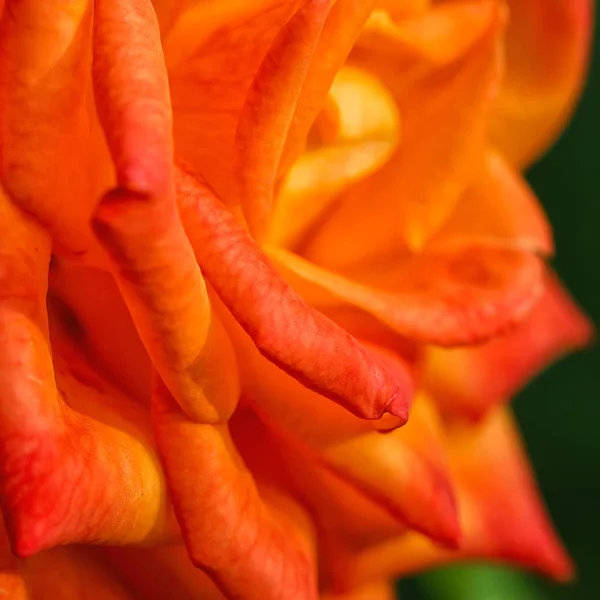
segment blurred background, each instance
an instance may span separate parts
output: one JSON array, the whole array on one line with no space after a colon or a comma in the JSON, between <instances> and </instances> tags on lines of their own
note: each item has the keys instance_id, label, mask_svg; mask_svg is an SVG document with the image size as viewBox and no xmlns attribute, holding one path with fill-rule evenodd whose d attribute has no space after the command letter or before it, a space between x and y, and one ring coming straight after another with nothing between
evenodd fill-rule
<instances>
[{"instance_id":1,"label":"blurred background","mask_svg":"<svg viewBox=\"0 0 600 600\"><path fill-rule=\"evenodd\" d=\"M531 575L504 568L484 566L455 567L400 582L399 587L401 600L600 600L600 343L590 350L568 357L545 372L515 399L514 406L542 491L555 524L578 567L577 580L565 586L553 584ZM600 329L600 34L597 17L595 50L586 91L570 126L553 149L529 171L528 179L542 201L554 228L557 251L554 266L573 295Z\"/></svg>"}]
</instances>

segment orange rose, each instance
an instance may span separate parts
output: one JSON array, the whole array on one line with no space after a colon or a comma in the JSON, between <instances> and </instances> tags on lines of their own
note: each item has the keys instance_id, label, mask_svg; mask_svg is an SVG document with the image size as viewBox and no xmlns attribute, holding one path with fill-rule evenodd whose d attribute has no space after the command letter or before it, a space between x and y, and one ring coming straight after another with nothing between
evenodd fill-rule
<instances>
[{"instance_id":1,"label":"orange rose","mask_svg":"<svg viewBox=\"0 0 600 600\"><path fill-rule=\"evenodd\" d=\"M544 264L554 247L544 213L518 172L549 145L568 117L583 80L592 21L590 0L154 0L0 0L0 500L7 534L0 541L0 586L11 599L111 598L364 599L391 599L394 576L464 558L510 561L565 580L572 568L544 512L506 401L536 372L563 353L588 343L592 327Z\"/></svg>"}]
</instances>

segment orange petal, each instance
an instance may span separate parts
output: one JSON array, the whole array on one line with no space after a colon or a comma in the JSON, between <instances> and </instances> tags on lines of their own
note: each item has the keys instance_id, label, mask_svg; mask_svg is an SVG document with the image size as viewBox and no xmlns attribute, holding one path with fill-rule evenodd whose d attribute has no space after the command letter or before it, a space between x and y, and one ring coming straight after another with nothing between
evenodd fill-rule
<instances>
[{"instance_id":1,"label":"orange petal","mask_svg":"<svg viewBox=\"0 0 600 600\"><path fill-rule=\"evenodd\" d=\"M234 169L240 185L240 202L251 232L260 239L264 235L270 215L278 169L284 148L287 132L290 127L310 63L318 43L323 27L333 0L307 0L304 5L290 20L278 34L262 62L246 96L245 104L240 114L236 134L236 152L234 158Z\"/></svg>"},{"instance_id":2,"label":"orange petal","mask_svg":"<svg viewBox=\"0 0 600 600\"><path fill-rule=\"evenodd\" d=\"M422 15L392 22L385 13L375 12L350 58L350 63L372 73L386 85L395 98L402 118L402 143L388 163L373 175L352 188L339 199L335 211L331 210L327 220L304 245L301 252L313 262L329 268L337 268L398 252L405 252L407 246L418 250L444 222L480 165L485 147L486 125L500 74L499 43L503 27L504 13L499 3L493 0L480 2L441 3Z\"/></svg>"},{"instance_id":3,"label":"orange petal","mask_svg":"<svg viewBox=\"0 0 600 600\"><path fill-rule=\"evenodd\" d=\"M65 260L60 260L54 255L50 270L49 295L55 306L62 305L63 321L70 322L70 327L78 332L78 344L82 352L96 365L106 378L113 382L130 397L140 400L149 406L151 387L151 363L123 299L111 274L104 270L76 266Z\"/></svg>"},{"instance_id":4,"label":"orange petal","mask_svg":"<svg viewBox=\"0 0 600 600\"><path fill-rule=\"evenodd\" d=\"M270 247L266 249L269 255L307 300L320 307L346 303L364 310L406 337L423 342L447 346L478 343L503 332L516 324L525 316L542 292L542 263L536 256L518 249L474 245L424 253L404 260L398 259L357 269L346 277L327 271L291 253Z\"/></svg>"},{"instance_id":5,"label":"orange petal","mask_svg":"<svg viewBox=\"0 0 600 600\"><path fill-rule=\"evenodd\" d=\"M454 544L458 535L453 492L446 474L434 419L424 401L420 403L416 416L403 429L382 433L373 427L372 423L358 418L298 383L266 360L242 341L236 344L242 366L243 394L262 420L279 436L300 452L325 466L384 508L398 520L448 544ZM389 357L398 368L405 368L397 358Z\"/></svg>"},{"instance_id":6,"label":"orange petal","mask_svg":"<svg viewBox=\"0 0 600 600\"><path fill-rule=\"evenodd\" d=\"M380 167L390 156L398 142L400 125L398 112L393 98L380 81L362 69L345 66L336 75L325 103L315 122L313 137L317 138L293 165L278 196L269 228L268 242L272 244L292 246L298 243L309 228L325 215L328 209L340 192Z\"/></svg>"},{"instance_id":7,"label":"orange petal","mask_svg":"<svg viewBox=\"0 0 600 600\"><path fill-rule=\"evenodd\" d=\"M86 105L86 91L89 84L90 45L93 4L90 0L49 0L45 2L7 0L0 28L0 177L7 194L21 207L47 225L61 245L78 254L89 249L93 242L88 222L93 203L93 193L90 185L89 122Z\"/></svg>"},{"instance_id":8,"label":"orange petal","mask_svg":"<svg viewBox=\"0 0 600 600\"><path fill-rule=\"evenodd\" d=\"M191 418L201 423L225 422L234 410L238 397L237 369L232 349L216 317L212 315L206 288L191 246L185 235L174 201L151 198L121 190L116 190L106 195L94 217L93 228L110 256L115 279L130 311L139 333L153 362L177 400Z\"/></svg>"},{"instance_id":9,"label":"orange petal","mask_svg":"<svg viewBox=\"0 0 600 600\"><path fill-rule=\"evenodd\" d=\"M117 182L120 187L139 193L159 197L167 195L172 189L172 162L173 158L171 112L168 80L155 13L149 0L97 0L94 9L94 37L93 70L94 92L97 109L115 165Z\"/></svg>"},{"instance_id":10,"label":"orange petal","mask_svg":"<svg viewBox=\"0 0 600 600\"><path fill-rule=\"evenodd\" d=\"M572 573L571 563L554 532L544 509L511 416L500 408L475 428L459 426L451 433L449 441L453 473L456 479L463 531L462 547L457 551L443 550L417 534L407 534L354 555L338 550L328 556L335 579L341 587L351 587L362 582L411 573L454 561L479 560L507 562L535 570L559 580L568 579Z\"/></svg>"},{"instance_id":11,"label":"orange petal","mask_svg":"<svg viewBox=\"0 0 600 600\"><path fill-rule=\"evenodd\" d=\"M259 248L255 246L233 215L217 200L209 189L188 173L180 170L177 190L183 222L201 268L221 299L266 357L307 386L338 402L362 417L377 418L385 411L406 418L406 406L410 392L406 387L406 380L362 346L353 338L320 313L312 309L285 283Z\"/></svg>"},{"instance_id":12,"label":"orange petal","mask_svg":"<svg viewBox=\"0 0 600 600\"><path fill-rule=\"evenodd\" d=\"M452 415L460 414L472 418L478 418L496 404L510 400L514 394L542 369L565 353L584 346L589 342L593 332L593 327L555 277L549 272L546 277L544 294L527 317L512 331L505 336L478 347L447 350L432 347L427 351L424 375L424 384L443 410Z\"/></svg>"},{"instance_id":13,"label":"orange petal","mask_svg":"<svg viewBox=\"0 0 600 600\"><path fill-rule=\"evenodd\" d=\"M312 59L298 100L294 117L290 124L280 166L280 175L285 174L304 149L306 145L309 131L322 107L326 102L327 94L336 75L343 66L372 9L374 0L336 0L329 12Z\"/></svg>"},{"instance_id":14,"label":"orange petal","mask_svg":"<svg viewBox=\"0 0 600 600\"><path fill-rule=\"evenodd\" d=\"M168 66L174 114L174 136L178 154L192 163L226 203L235 204L238 200L238 187L234 169L235 137L239 119L249 90L263 60L277 36L305 1L301 0L280 1L276 0L236 0L224 2L220 0L207 0L192 3L181 14L164 41L165 56Z\"/></svg>"},{"instance_id":15,"label":"orange petal","mask_svg":"<svg viewBox=\"0 0 600 600\"><path fill-rule=\"evenodd\" d=\"M428 249L465 245L479 243L516 247L546 255L553 253L553 243L550 225L541 206L533 192L519 175L513 172L500 155L490 151L487 155L483 169L471 184L442 228L428 243Z\"/></svg>"},{"instance_id":16,"label":"orange petal","mask_svg":"<svg viewBox=\"0 0 600 600\"><path fill-rule=\"evenodd\" d=\"M56 375L60 393L55 384L45 305L49 257L49 238L39 227L0 198L0 258L3 276L0 303L0 432L3 442L0 452L0 483L2 507L14 550L21 555L29 555L53 545L75 542L95 542L130 543L163 539L169 536L172 522L165 501L162 473L150 439L145 434L144 415L100 378L77 351L70 351ZM65 344L51 348L56 360L63 360Z\"/></svg>"},{"instance_id":17,"label":"orange petal","mask_svg":"<svg viewBox=\"0 0 600 600\"><path fill-rule=\"evenodd\" d=\"M314 600L317 594L310 554L291 522L272 505L268 507L261 499L252 478L238 455L226 427L200 424L188 420L160 381L156 379L152 408L155 433L166 469L169 485L190 557L195 565L206 570L226 595L247 600L279 599L281 590L285 590L288 595L299 600Z\"/></svg>"},{"instance_id":18,"label":"orange petal","mask_svg":"<svg viewBox=\"0 0 600 600\"><path fill-rule=\"evenodd\" d=\"M147 548L102 548L102 556L107 558L110 565L136 593L136 597L145 600L164 600L169 597L178 600L226 600L225 596L220 592L205 572L193 566L183 544L178 546Z\"/></svg>"},{"instance_id":19,"label":"orange petal","mask_svg":"<svg viewBox=\"0 0 600 600\"><path fill-rule=\"evenodd\" d=\"M134 600L134 596L125 588L115 575L109 572L105 565L98 562L94 554L83 548L55 548L23 561L22 571L27 585L30 600L83 600Z\"/></svg>"},{"instance_id":20,"label":"orange petal","mask_svg":"<svg viewBox=\"0 0 600 600\"><path fill-rule=\"evenodd\" d=\"M589 60L593 27L593 2L589 0L508 0L510 15L506 46L506 76L493 114L491 136L494 143L512 163L522 168L526 166L548 148L562 130L571 115L582 88Z\"/></svg>"},{"instance_id":21,"label":"orange petal","mask_svg":"<svg viewBox=\"0 0 600 600\"><path fill-rule=\"evenodd\" d=\"M327 593L321 596L321 600L395 600L397 597L395 593L394 584L388 581L380 581L382 582L371 583L361 586L345 593Z\"/></svg>"},{"instance_id":22,"label":"orange petal","mask_svg":"<svg viewBox=\"0 0 600 600\"><path fill-rule=\"evenodd\" d=\"M29 600L26 585L18 559L11 551L9 539L6 533L4 526L3 519L0 517L0 588L8 600ZM0 2L0 15L2 6Z\"/></svg>"}]
</instances>

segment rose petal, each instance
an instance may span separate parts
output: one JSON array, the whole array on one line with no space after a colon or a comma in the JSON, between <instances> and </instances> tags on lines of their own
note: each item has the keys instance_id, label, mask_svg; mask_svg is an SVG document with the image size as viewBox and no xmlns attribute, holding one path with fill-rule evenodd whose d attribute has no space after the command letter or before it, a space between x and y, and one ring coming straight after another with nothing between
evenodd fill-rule
<instances>
[{"instance_id":1,"label":"rose petal","mask_svg":"<svg viewBox=\"0 0 600 600\"><path fill-rule=\"evenodd\" d=\"M173 157L171 111L168 81L156 17L150 0L96 0L94 11L93 77L96 107L114 161L118 186L142 194L163 197L172 192L172 165Z\"/></svg>"},{"instance_id":2,"label":"rose petal","mask_svg":"<svg viewBox=\"0 0 600 600\"><path fill-rule=\"evenodd\" d=\"M303 0L265 0L224 2L220 0L209 0L192 4L179 18L164 41L164 48L169 74L174 114L174 134L178 153L195 166L226 203L238 204L238 182L233 171L236 129L250 87L274 40L304 2Z\"/></svg>"},{"instance_id":3,"label":"rose petal","mask_svg":"<svg viewBox=\"0 0 600 600\"><path fill-rule=\"evenodd\" d=\"M333 399L363 418L379 418L385 410L406 419L406 404L411 391L406 389L405 380L322 314L313 310L285 283L258 247L253 243L234 217L195 176L180 170L177 185L180 210L186 231L203 272L224 303L266 357L307 386Z\"/></svg>"},{"instance_id":4,"label":"rose petal","mask_svg":"<svg viewBox=\"0 0 600 600\"><path fill-rule=\"evenodd\" d=\"M10 546L10 542L5 530L3 521L0 517L0 587L5 593L7 598L14 600L28 600L28 596L26 588L26 583L23 577L18 559L12 552ZM0 2L0 15L2 6Z\"/></svg>"},{"instance_id":5,"label":"rose petal","mask_svg":"<svg viewBox=\"0 0 600 600\"><path fill-rule=\"evenodd\" d=\"M295 533L293 523L274 507L263 503L252 478L237 453L226 427L200 424L188 420L162 383L156 378L152 408L154 426L176 511L191 560L197 566L206 570L226 595L247 600L280 599L280 589L299 600L314 600L317 595L310 555L300 536Z\"/></svg>"},{"instance_id":6,"label":"rose petal","mask_svg":"<svg viewBox=\"0 0 600 600\"><path fill-rule=\"evenodd\" d=\"M110 548L102 549L102 556L107 558L110 565L124 580L131 589L135 590L136 595L146 600L163 600L170 597L179 600L227 600L204 571L193 566L183 545L179 546L148 548Z\"/></svg>"},{"instance_id":7,"label":"rose petal","mask_svg":"<svg viewBox=\"0 0 600 600\"><path fill-rule=\"evenodd\" d=\"M507 67L502 89L494 110L491 125L491 136L494 143L513 165L524 168L549 147L564 127L571 115L582 88L589 60L593 27L593 2L589 0L508 0L510 15L506 46Z\"/></svg>"},{"instance_id":8,"label":"rose petal","mask_svg":"<svg viewBox=\"0 0 600 600\"><path fill-rule=\"evenodd\" d=\"M70 328L77 331L79 347L109 380L129 396L139 400L149 406L151 389L151 364L147 353L140 339L128 309L111 274L104 270L75 266L66 261L53 257L50 271L49 290L50 297L55 299L54 305L60 303L69 314L64 316L64 321L70 321Z\"/></svg>"},{"instance_id":9,"label":"rose petal","mask_svg":"<svg viewBox=\"0 0 600 600\"><path fill-rule=\"evenodd\" d=\"M277 395L267 398L267 393L257 397L253 404L262 420L300 455L292 464L309 460L322 465L385 510L402 525L416 529L439 542L452 546L456 544L460 534L457 520L453 488L448 476L437 433L437 428L430 411L422 402L417 402L414 418L403 428L384 433L372 430L360 431L355 424L340 418L336 411L324 411L318 397L309 398L310 391L301 396L282 392L280 387L276 386ZM302 494L314 508L326 529L334 528L341 516L334 517L332 522L325 522L321 501L336 506L340 503L334 496L313 496L312 476L302 478L302 466L294 469L293 479L301 483ZM274 405L285 397L286 415ZM341 531L341 535L349 535L349 531ZM333 483L333 492L339 492Z\"/></svg>"},{"instance_id":10,"label":"rose petal","mask_svg":"<svg viewBox=\"0 0 600 600\"><path fill-rule=\"evenodd\" d=\"M206 287L173 201L150 198L120 190L116 190L106 195L94 217L93 228L110 256L112 269L117 283L151 359L179 403L190 417L200 423L225 422L234 410L238 397L237 367L232 349L217 318L212 315Z\"/></svg>"},{"instance_id":11,"label":"rose petal","mask_svg":"<svg viewBox=\"0 0 600 600\"><path fill-rule=\"evenodd\" d=\"M307 230L327 214L328 209L340 192L380 167L390 156L398 141L400 125L398 112L393 98L379 80L361 69L345 66L338 73L331 87L324 108L318 116L314 128L316 136L323 138L301 155L292 167L277 198L268 233L269 244L292 246L300 242Z\"/></svg>"},{"instance_id":12,"label":"rose petal","mask_svg":"<svg viewBox=\"0 0 600 600\"><path fill-rule=\"evenodd\" d=\"M146 435L143 416L116 391L103 381L76 351L69 354L69 369L62 367L56 375L60 393L55 385L45 306L49 258L49 236L0 197L0 260L2 276L0 300L0 387L2 391L0 406L0 482L2 507L15 553L26 556L53 545L75 542L94 542L129 543L168 539L172 523L165 501L162 474L150 440ZM53 345L52 353L58 361L65 347Z\"/></svg>"},{"instance_id":13,"label":"rose petal","mask_svg":"<svg viewBox=\"0 0 600 600\"><path fill-rule=\"evenodd\" d=\"M491 415L475 429L470 425L459 427L452 433L449 440L453 473L456 480L463 532L462 546L458 551L443 550L418 534L407 534L359 553L352 554L339 547L330 551L328 558L334 579L340 586L351 587L363 582L393 576L406 575L453 561L478 560L506 562L535 570L559 580L568 579L572 573L571 563L553 531L538 494L511 416L500 408Z\"/></svg>"},{"instance_id":14,"label":"rose petal","mask_svg":"<svg viewBox=\"0 0 600 600\"><path fill-rule=\"evenodd\" d=\"M261 64L247 93L245 103L240 114L236 132L236 148L234 156L234 171L240 184L240 202L251 232L259 239L263 237L269 220L278 170L286 139L306 77L310 62L315 52L323 27L333 0L307 0L303 6L290 20L278 34Z\"/></svg>"},{"instance_id":15,"label":"rose petal","mask_svg":"<svg viewBox=\"0 0 600 600\"><path fill-rule=\"evenodd\" d=\"M127 590L114 574L109 572L105 566L97 561L95 556L89 550L81 548L56 548L24 560L22 570L27 584L28 594L27 598L31 600L50 598L64 600L80 600L84 598L88 600L134 600L134 596Z\"/></svg>"},{"instance_id":16,"label":"rose petal","mask_svg":"<svg viewBox=\"0 0 600 600\"><path fill-rule=\"evenodd\" d=\"M86 105L86 90L89 83L90 44L93 4L90 0L49 0L41 3L36 0L7 0L0 28L0 178L7 193L19 206L46 224L62 247L78 254L89 250L93 242L88 222L94 199L90 180L89 120Z\"/></svg>"},{"instance_id":17,"label":"rose petal","mask_svg":"<svg viewBox=\"0 0 600 600\"><path fill-rule=\"evenodd\" d=\"M339 199L335 210L329 211L327 221L302 245L301 254L322 266L335 269L396 253L405 253L408 247L418 250L444 222L482 161L489 113L500 74L499 45L504 19L500 4L494 1L476 2L442 3L423 14L394 23L383 13L374 13L350 58L350 64L363 68L378 77L395 97L402 119L402 143L388 163L365 181L354 186Z\"/></svg>"},{"instance_id":18,"label":"rose petal","mask_svg":"<svg viewBox=\"0 0 600 600\"><path fill-rule=\"evenodd\" d=\"M372 0L337 0L329 12L330 0L227 2L210 0L195 5L181 15L165 40L165 53L169 69L175 117L175 136L179 154L192 163L226 204L235 205L239 200L238 172L232 166L241 163L248 188L242 195L252 203L251 186L259 186L262 203L267 204L271 194L304 146L309 129L322 105L335 74L343 64L372 6ZM247 167L249 159L260 161L260 177ZM269 87L269 93L257 96L251 90L259 91ZM236 130L241 145L235 146ZM285 47L288 51L284 60L281 49ZM258 154L250 149L260 145ZM257 111L257 102L266 104ZM247 212L256 218L255 210Z\"/></svg>"},{"instance_id":19,"label":"rose petal","mask_svg":"<svg viewBox=\"0 0 600 600\"><path fill-rule=\"evenodd\" d=\"M471 184L442 228L428 243L427 248L445 248L476 243L482 243L520 248L543 255L552 254L554 249L550 225L540 204L533 192L519 175L513 172L500 155L490 151L487 155L483 169Z\"/></svg>"},{"instance_id":20,"label":"rose petal","mask_svg":"<svg viewBox=\"0 0 600 600\"><path fill-rule=\"evenodd\" d=\"M396 600L396 595L393 583L386 581L371 583L364 585L344 593L327 593L321 596L321 600Z\"/></svg>"},{"instance_id":21,"label":"rose petal","mask_svg":"<svg viewBox=\"0 0 600 600\"><path fill-rule=\"evenodd\" d=\"M425 361L424 384L443 410L453 415L461 414L471 418L480 418L496 404L509 401L515 393L547 365L566 353L586 345L593 334L593 327L555 277L549 272L546 276L544 294L524 321L505 336L478 347L447 350L436 348L428 349Z\"/></svg>"},{"instance_id":22,"label":"rose petal","mask_svg":"<svg viewBox=\"0 0 600 600\"><path fill-rule=\"evenodd\" d=\"M405 260L396 259L385 264L371 265L350 272L347 277L325 270L291 253L270 247L266 248L268 254L305 298L317 307L323 307L346 303L364 310L406 337L423 342L447 346L478 343L499 334L513 326L525 316L542 292L542 263L536 256L518 249L476 245L424 253Z\"/></svg>"}]
</instances>

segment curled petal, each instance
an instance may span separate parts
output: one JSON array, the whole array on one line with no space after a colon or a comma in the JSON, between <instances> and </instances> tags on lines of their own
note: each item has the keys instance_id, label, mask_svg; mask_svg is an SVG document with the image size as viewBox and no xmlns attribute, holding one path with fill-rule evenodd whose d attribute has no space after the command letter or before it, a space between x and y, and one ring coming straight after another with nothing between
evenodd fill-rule
<instances>
[{"instance_id":1,"label":"curled petal","mask_svg":"<svg viewBox=\"0 0 600 600\"><path fill-rule=\"evenodd\" d=\"M61 247L79 253L89 249L93 241L88 223L93 204L93 194L90 186L89 123L86 106L86 96L89 79L90 44L93 4L90 0L50 0L46 2L8 0L4 8L0 30L0 178L7 193L18 205L44 223L56 237Z\"/></svg>"},{"instance_id":2,"label":"curled petal","mask_svg":"<svg viewBox=\"0 0 600 600\"><path fill-rule=\"evenodd\" d=\"M238 397L237 367L231 346L219 322L212 314L205 284L195 259L191 245L186 237L174 202L157 199L116 189L105 196L94 218L93 227L110 256L115 278L146 348L154 363L177 400L191 418L201 423L225 422L234 410Z\"/></svg>"},{"instance_id":3,"label":"curled petal","mask_svg":"<svg viewBox=\"0 0 600 600\"><path fill-rule=\"evenodd\" d=\"M551 229L542 207L533 192L519 174L513 171L499 154L489 151L486 156L484 167L471 184L439 232L428 242L427 249L440 248L480 243L520 248L543 255L553 254L553 243Z\"/></svg>"},{"instance_id":4,"label":"curled petal","mask_svg":"<svg viewBox=\"0 0 600 600\"><path fill-rule=\"evenodd\" d=\"M252 2L210 0L195 4L181 14L165 39L165 53L169 69L175 117L175 137L179 154L192 163L227 205L236 205L241 190L243 204L256 203L255 207L246 211L250 218L257 219L257 211L268 214L271 197L280 185L281 179L304 148L307 134L326 96L335 74L343 64L371 9L372 0L293 0L284 2L276 0L259 0ZM233 168L238 163L242 170Z\"/></svg>"},{"instance_id":5,"label":"curled petal","mask_svg":"<svg viewBox=\"0 0 600 600\"><path fill-rule=\"evenodd\" d=\"M381 506L402 523L418 530L445 544L455 545L459 534L452 486L447 475L436 428L426 408L419 406L414 418L404 427L383 433L372 427L370 423L358 419L334 404L324 402L322 397L300 386L284 374L278 372L263 359L262 364L253 360L253 381L248 383L249 399L260 417L274 432L302 453L306 454Z\"/></svg>"},{"instance_id":6,"label":"curled petal","mask_svg":"<svg viewBox=\"0 0 600 600\"><path fill-rule=\"evenodd\" d=\"M491 125L491 136L494 143L513 165L524 168L548 148L563 128L570 117L580 93L589 61L593 23L593 2L589 0L508 0L510 16L506 45L506 76L494 110Z\"/></svg>"},{"instance_id":7,"label":"curled petal","mask_svg":"<svg viewBox=\"0 0 600 600\"><path fill-rule=\"evenodd\" d=\"M463 533L461 547L456 551L444 550L417 534L406 534L354 554L340 547L329 549L328 562L333 577L339 586L346 588L385 577L403 575L455 561L480 560L506 562L535 570L559 580L568 579L572 573L572 565L554 532L542 504L511 416L500 408L491 414L476 428L459 426L450 434L449 445L453 473L456 481Z\"/></svg>"},{"instance_id":8,"label":"curled petal","mask_svg":"<svg viewBox=\"0 0 600 600\"><path fill-rule=\"evenodd\" d=\"M183 223L201 268L220 298L266 357L307 386L335 400L360 416L367 418L378 418L386 411L406 419L406 407L410 393L406 388L406 380L367 350L348 334L323 315L309 307L282 279L263 253L251 240L232 214L217 200L212 192L189 173L178 170L177 192Z\"/></svg>"},{"instance_id":9,"label":"curled petal","mask_svg":"<svg viewBox=\"0 0 600 600\"><path fill-rule=\"evenodd\" d=\"M120 187L139 193L162 197L171 191L173 158L171 112L168 81L156 17L150 0L97 0L95 4L93 70L94 91L97 109L115 165L117 182Z\"/></svg>"},{"instance_id":10,"label":"curled petal","mask_svg":"<svg viewBox=\"0 0 600 600\"><path fill-rule=\"evenodd\" d=\"M278 169L284 148L287 132L291 124L311 60L333 0L307 0L304 5L291 19L274 40L255 77L247 94L245 104L240 115L236 133L235 171L240 183L240 199L242 208L251 232L259 239L263 237L270 215Z\"/></svg>"},{"instance_id":11,"label":"curled petal","mask_svg":"<svg viewBox=\"0 0 600 600\"><path fill-rule=\"evenodd\" d=\"M269 255L310 302L318 306L325 306L345 303L361 308L406 337L428 343L450 346L481 342L512 327L525 316L542 292L542 264L540 259L526 251L516 249L475 245L439 251L426 252L404 260L397 259L386 265L357 269L345 276L330 272L286 251L268 247Z\"/></svg>"},{"instance_id":12,"label":"curled petal","mask_svg":"<svg viewBox=\"0 0 600 600\"><path fill-rule=\"evenodd\" d=\"M3 201L0 205L0 257L3 277L0 286L0 398L0 481L2 508L14 551L23 557L55 545L76 542L131 543L167 539L172 531L172 521L166 504L163 478L142 414L97 374L79 353L71 351L54 378L45 305L49 257L49 241L46 233ZM61 336L60 346L53 343L53 356L58 362L69 347Z\"/></svg>"},{"instance_id":13,"label":"curled petal","mask_svg":"<svg viewBox=\"0 0 600 600\"><path fill-rule=\"evenodd\" d=\"M421 15L394 22L383 12L374 13L349 59L350 63L372 73L386 86L395 98L402 120L402 142L386 165L342 195L324 223L305 240L300 252L315 263L335 269L400 252L420 249L444 222L481 164L485 147L488 119L501 71L499 45L504 23L504 12L499 2L488 0L481 2L442 2Z\"/></svg>"},{"instance_id":14,"label":"curled petal","mask_svg":"<svg viewBox=\"0 0 600 600\"><path fill-rule=\"evenodd\" d=\"M248 93L264 59L277 36L303 4L305 0L265 0L224 2L220 0L208 0L193 3L181 14L164 41L165 58L168 66L174 114L174 135L178 154L189 160L228 205L238 204L239 186L233 167L236 148L235 140L238 124Z\"/></svg>"},{"instance_id":15,"label":"curled petal","mask_svg":"<svg viewBox=\"0 0 600 600\"><path fill-rule=\"evenodd\" d=\"M309 228L326 215L328 209L341 191L378 168L389 158L399 140L400 118L393 98L380 81L367 72L357 68L345 66L338 73L332 84L324 107L317 117L313 130L315 138L320 138L301 155L289 172L277 199L269 228L268 240L269 244L292 246L298 243Z\"/></svg>"},{"instance_id":16,"label":"curled petal","mask_svg":"<svg viewBox=\"0 0 600 600\"><path fill-rule=\"evenodd\" d=\"M309 551L291 521L274 506L265 504L259 495L251 475L246 469L234 446L226 426L195 423L187 419L162 383L156 378L153 396L152 413L156 437L159 445L176 511L191 560L197 566L206 570L226 595L246 600L279 599L281 589L298 600L314 600L317 594Z\"/></svg>"},{"instance_id":17,"label":"curled petal","mask_svg":"<svg viewBox=\"0 0 600 600\"><path fill-rule=\"evenodd\" d=\"M505 336L478 347L446 350L438 348L428 348L425 360L424 383L443 410L453 415L462 414L471 418L479 418L496 404L509 401L515 393L543 368L567 352L585 346L593 335L593 326L569 296L555 276L548 272L545 279L545 289L542 297L529 314L516 328Z\"/></svg>"}]
</instances>

